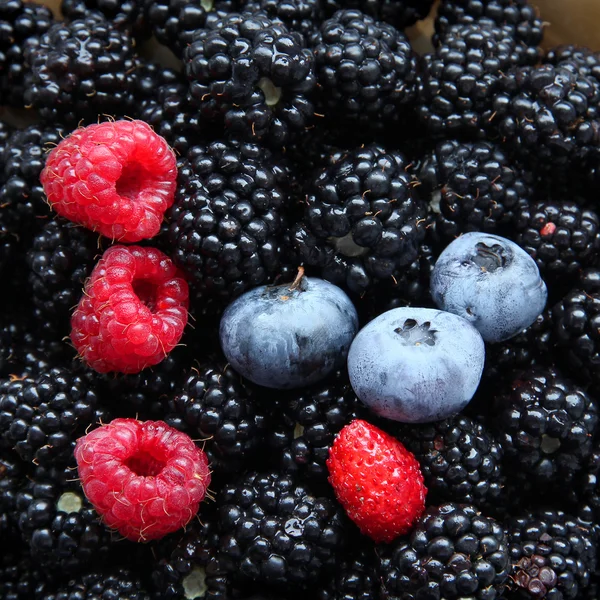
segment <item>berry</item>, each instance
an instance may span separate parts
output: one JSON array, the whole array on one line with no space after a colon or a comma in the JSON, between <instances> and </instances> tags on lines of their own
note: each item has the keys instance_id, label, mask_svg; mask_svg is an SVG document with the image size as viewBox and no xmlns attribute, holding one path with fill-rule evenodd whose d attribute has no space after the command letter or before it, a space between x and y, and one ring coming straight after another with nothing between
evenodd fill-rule
<instances>
[{"instance_id":1,"label":"berry","mask_svg":"<svg viewBox=\"0 0 600 600\"><path fill-rule=\"evenodd\" d=\"M441 309L459 315L474 325L486 342L499 342L509 339L533 323L543 310L547 299L547 289L534 260L521 248L509 240L495 235L472 232L463 235L447 246L435 264L431 278L431 291L435 304Z\"/></svg>"},{"instance_id":2,"label":"berry","mask_svg":"<svg viewBox=\"0 0 600 600\"><path fill-rule=\"evenodd\" d=\"M419 463L428 491L428 504L434 504L445 502L462 502L473 504L482 509L502 504L505 479L502 466L503 448L486 427L466 416L460 416L431 424L420 426L403 427L394 432L402 442L415 456Z\"/></svg>"},{"instance_id":3,"label":"berry","mask_svg":"<svg viewBox=\"0 0 600 600\"><path fill-rule=\"evenodd\" d=\"M124 116L133 113L135 108L134 94L137 76L136 71L137 66L133 40L128 33L118 30L99 13L87 13L84 18L68 22L56 22L36 43L27 45L25 58L31 69L26 81L25 96L26 103L38 109L42 117L52 123L58 119L75 126L81 119L91 122L96 121L99 114Z\"/></svg>"},{"instance_id":4,"label":"berry","mask_svg":"<svg viewBox=\"0 0 600 600\"><path fill-rule=\"evenodd\" d=\"M24 478L24 472L23 465L19 459L11 453L3 451L0 454L0 534L4 540L9 539L17 534L16 524L15 520L16 496Z\"/></svg>"},{"instance_id":5,"label":"berry","mask_svg":"<svg viewBox=\"0 0 600 600\"><path fill-rule=\"evenodd\" d=\"M501 234L510 234L519 209L525 210L533 193L531 176L518 165L512 162L499 146L488 142L467 143L456 141L446 141L438 144L436 148L424 158L419 173L419 178L423 184L419 191L423 198L428 198L430 209L435 213L435 234L443 244L447 244L463 233L474 231Z\"/></svg>"},{"instance_id":6,"label":"berry","mask_svg":"<svg viewBox=\"0 0 600 600\"><path fill-rule=\"evenodd\" d=\"M126 538L137 542L158 539L186 525L196 513L210 483L210 477L206 455L184 434L159 421L140 422L134 419L116 419L77 440L75 456L84 492L107 526L116 529Z\"/></svg>"},{"instance_id":7,"label":"berry","mask_svg":"<svg viewBox=\"0 0 600 600\"><path fill-rule=\"evenodd\" d=\"M417 112L421 121L432 137L466 136L480 138L484 136L483 131L493 117L495 100L504 73L514 66L528 63L527 53L518 45L509 29L485 23L450 26L441 43L433 53L426 54L423 59L419 76Z\"/></svg>"},{"instance_id":8,"label":"berry","mask_svg":"<svg viewBox=\"0 0 600 600\"><path fill-rule=\"evenodd\" d=\"M288 142L293 132L303 131L315 119L312 101L317 85L314 73L314 58L312 52L305 47L302 35L290 31L278 19L272 20L262 13L233 13L212 23L209 28L197 30L185 52L184 61L187 76L190 82L190 93L203 118L209 122L222 121L227 131L249 140L265 140L268 144L280 147Z\"/></svg>"},{"instance_id":9,"label":"berry","mask_svg":"<svg viewBox=\"0 0 600 600\"><path fill-rule=\"evenodd\" d=\"M410 172L408 162L402 154L371 144L344 154L332 156L327 167L310 179L306 201L304 220L294 226L291 232L291 242L301 261L308 266L317 267L321 276L335 284L360 294L379 282L401 278L403 269L418 257L419 245L425 235L425 206L413 190L419 183Z\"/></svg>"},{"instance_id":10,"label":"berry","mask_svg":"<svg viewBox=\"0 0 600 600\"><path fill-rule=\"evenodd\" d=\"M228 361L238 373L256 384L277 389L287 389L307 386L322 380L344 364L351 343L358 330L358 318L356 310L347 295L339 288L323 280L305 277L302 269L293 284L260 287L247 292L228 306L221 319L219 332L221 347Z\"/></svg>"},{"instance_id":11,"label":"berry","mask_svg":"<svg viewBox=\"0 0 600 600\"><path fill-rule=\"evenodd\" d=\"M573 64L581 75L593 78L600 85L600 53L591 51L590 49L573 45L563 45L549 50L545 58L545 62L557 66L564 62L569 62Z\"/></svg>"},{"instance_id":12,"label":"berry","mask_svg":"<svg viewBox=\"0 0 600 600\"><path fill-rule=\"evenodd\" d=\"M23 545L18 543L11 543L9 550L5 548L0 556L0 597L6 600L24 600L39 599L50 589L53 577L48 571L40 568L34 564ZM8 539L2 538L8 543Z\"/></svg>"},{"instance_id":13,"label":"berry","mask_svg":"<svg viewBox=\"0 0 600 600\"><path fill-rule=\"evenodd\" d=\"M506 528L512 566L512 586L516 591L515 598L520 599L543 598L562 600L580 598L590 582L590 578L596 567L596 548L589 531L573 518L560 511L550 510L539 511L513 517L507 521Z\"/></svg>"},{"instance_id":14,"label":"berry","mask_svg":"<svg viewBox=\"0 0 600 600\"><path fill-rule=\"evenodd\" d=\"M152 248L116 245L108 249L94 268L86 284L82 298L72 317L71 339L76 349L86 363L100 373L115 371L126 373L137 373L145 368L160 363L180 340L187 322L188 286L171 261L161 252Z\"/></svg>"},{"instance_id":15,"label":"berry","mask_svg":"<svg viewBox=\"0 0 600 600\"><path fill-rule=\"evenodd\" d=\"M368 15L375 19L389 23L400 30L412 25L418 21L426 18L432 8L433 0L325 0L325 4L332 7L336 10L342 5L346 8L358 9Z\"/></svg>"},{"instance_id":16,"label":"berry","mask_svg":"<svg viewBox=\"0 0 600 600\"><path fill-rule=\"evenodd\" d=\"M40 177L51 207L62 216L114 240L122 242L134 242L153 237L159 232L164 213L173 202L177 176L175 155L163 138L155 134L147 124L141 121L122 120L105 122L76 130L50 153Z\"/></svg>"},{"instance_id":17,"label":"berry","mask_svg":"<svg viewBox=\"0 0 600 600\"><path fill-rule=\"evenodd\" d=\"M283 22L290 31L294 32L298 32L304 35L306 39L314 32L319 23L323 18L323 13L322 0L245 0L242 5L243 12L261 12L267 15L272 20L278 19Z\"/></svg>"},{"instance_id":18,"label":"berry","mask_svg":"<svg viewBox=\"0 0 600 600\"><path fill-rule=\"evenodd\" d=\"M425 488L418 461L400 442L364 420L355 420L341 430L334 440L327 463L329 479L337 498L353 521L357 524L363 534L367 535L377 542L389 542L410 531L425 508Z\"/></svg>"},{"instance_id":19,"label":"berry","mask_svg":"<svg viewBox=\"0 0 600 600\"><path fill-rule=\"evenodd\" d=\"M51 12L48 7L38 5L32 2L23 2L19 0L5 0L0 7L0 27L1 31L0 48L0 105L10 105L22 108L24 104L23 96L24 92L24 80L28 70L24 55L26 47L39 45L40 38L51 26L54 22Z\"/></svg>"},{"instance_id":20,"label":"berry","mask_svg":"<svg viewBox=\"0 0 600 600\"><path fill-rule=\"evenodd\" d=\"M416 98L416 68L417 58L407 38L389 24L379 22L357 10L342 10L321 24L320 29L309 41L315 56L315 70L321 93L322 111L329 120L346 120L364 127L384 127L386 122L397 120L399 113Z\"/></svg>"},{"instance_id":21,"label":"berry","mask_svg":"<svg viewBox=\"0 0 600 600\"><path fill-rule=\"evenodd\" d=\"M167 408L180 418L185 429L192 437L207 440L204 447L212 469L219 473L239 471L242 465L252 459L262 440L267 428L266 418L241 379L230 366L210 362L193 367L171 398L166 402Z\"/></svg>"},{"instance_id":22,"label":"berry","mask_svg":"<svg viewBox=\"0 0 600 600\"><path fill-rule=\"evenodd\" d=\"M207 145L194 146L178 165L178 186L175 202L169 214L169 240L174 261L185 270L193 281L198 300L203 304L211 298L225 304L249 288L271 282L281 269L280 247L285 225L283 211L286 198L284 186L289 173L271 154L257 144L232 141L215 141Z\"/></svg>"},{"instance_id":23,"label":"berry","mask_svg":"<svg viewBox=\"0 0 600 600\"><path fill-rule=\"evenodd\" d=\"M303 588L317 580L322 573L334 566L337 554L341 552L344 545L344 528L340 509L328 497L316 497L303 485L296 482L293 478L277 473L265 473L249 472L224 486L217 499L220 525L219 554L225 572L233 575L237 581L246 583L253 581L284 589L291 585Z\"/></svg>"},{"instance_id":24,"label":"berry","mask_svg":"<svg viewBox=\"0 0 600 600\"><path fill-rule=\"evenodd\" d=\"M483 340L475 328L467 321L453 314L432 309L404 307L391 310L374 319L361 330L352 343L348 357L348 371L352 386L360 400L376 413L386 418L409 423L429 422L446 418L458 413L469 403L477 388L483 370L485 353Z\"/></svg>"},{"instance_id":25,"label":"berry","mask_svg":"<svg viewBox=\"0 0 600 600\"><path fill-rule=\"evenodd\" d=\"M383 592L393 597L420 598L443 598L447 600L470 598L477 600L493 600L500 597L509 574L509 555L506 537L500 524L493 519L482 515L475 506L449 503L427 508L409 538L401 538L391 546L380 550L380 569Z\"/></svg>"}]
</instances>

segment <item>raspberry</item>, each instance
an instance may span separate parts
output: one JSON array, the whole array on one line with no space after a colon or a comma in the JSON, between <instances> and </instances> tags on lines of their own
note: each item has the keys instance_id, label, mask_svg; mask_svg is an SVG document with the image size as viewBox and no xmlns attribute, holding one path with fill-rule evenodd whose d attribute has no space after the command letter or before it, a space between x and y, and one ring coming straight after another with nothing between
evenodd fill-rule
<instances>
[{"instance_id":1,"label":"raspberry","mask_svg":"<svg viewBox=\"0 0 600 600\"><path fill-rule=\"evenodd\" d=\"M78 353L89 366L101 373L116 371L123 373L137 373L162 361L181 339L187 320L188 296L188 285L170 259L157 249L135 246L122 246L117 245L108 249L94 268L90 278L85 286L83 295L71 319L71 339Z\"/></svg>"},{"instance_id":2,"label":"raspberry","mask_svg":"<svg viewBox=\"0 0 600 600\"><path fill-rule=\"evenodd\" d=\"M127 539L139 542L158 539L186 525L196 513L210 483L207 455L196 446L187 435L174 429L162 421L139 421L135 419L116 419L77 440L75 455L84 492L107 526L115 529Z\"/></svg>"},{"instance_id":3,"label":"raspberry","mask_svg":"<svg viewBox=\"0 0 600 600\"><path fill-rule=\"evenodd\" d=\"M78 129L60 143L49 155L40 178L50 206L62 216L114 240L125 242L134 242L153 237L159 232L164 213L173 204L177 174L175 155L163 138L153 132L149 125L139 120L122 120L114 122L107 122Z\"/></svg>"}]
</instances>

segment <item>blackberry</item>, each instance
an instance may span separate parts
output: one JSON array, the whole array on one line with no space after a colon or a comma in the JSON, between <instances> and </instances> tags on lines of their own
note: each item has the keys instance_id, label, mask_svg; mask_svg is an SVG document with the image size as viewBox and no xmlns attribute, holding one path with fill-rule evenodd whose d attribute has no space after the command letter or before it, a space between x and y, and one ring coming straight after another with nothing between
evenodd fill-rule
<instances>
[{"instance_id":1,"label":"blackberry","mask_svg":"<svg viewBox=\"0 0 600 600\"><path fill-rule=\"evenodd\" d=\"M185 377L182 385L178 386L176 394L168 400L167 409L181 419L183 427L194 438L206 439L204 450L208 453L210 468L218 473L238 472L245 463L253 458L266 433L267 427L266 419L241 378L230 366L214 363L206 363L193 368Z\"/></svg>"},{"instance_id":2,"label":"blackberry","mask_svg":"<svg viewBox=\"0 0 600 600\"><path fill-rule=\"evenodd\" d=\"M47 32L54 22L51 12L48 7L31 2L23 2L19 0L4 0L0 6L0 105L9 105L22 108L24 104L23 96L24 92L24 81L27 68L25 57L25 49L27 45L35 46L39 44L40 37Z\"/></svg>"},{"instance_id":3,"label":"blackberry","mask_svg":"<svg viewBox=\"0 0 600 600\"><path fill-rule=\"evenodd\" d=\"M546 283L557 282L562 285L576 278L582 269L595 263L600 247L600 218L593 208L579 206L576 202L568 201L559 202L550 200L520 205L515 221L515 241L534 258Z\"/></svg>"},{"instance_id":4,"label":"blackberry","mask_svg":"<svg viewBox=\"0 0 600 600\"><path fill-rule=\"evenodd\" d=\"M600 321L600 292L589 292L576 286L552 307L552 316L554 323L554 340L557 346L557 355L564 366L569 367L582 383L592 383L597 390L600 383L600 345L599 341Z\"/></svg>"},{"instance_id":5,"label":"blackberry","mask_svg":"<svg viewBox=\"0 0 600 600\"><path fill-rule=\"evenodd\" d=\"M504 73L493 102L490 124L510 148L536 168L556 178L555 171L565 172L598 154L596 147L600 138L600 125L598 110L600 103L600 88L593 78L581 75L572 63L564 62L559 66L545 65L520 67Z\"/></svg>"},{"instance_id":6,"label":"blackberry","mask_svg":"<svg viewBox=\"0 0 600 600\"><path fill-rule=\"evenodd\" d=\"M588 48L571 45L562 45L549 50L544 61L556 67L564 62L571 62L582 76L591 77L600 85L600 52L594 52Z\"/></svg>"},{"instance_id":7,"label":"blackberry","mask_svg":"<svg viewBox=\"0 0 600 600\"><path fill-rule=\"evenodd\" d=\"M509 574L509 557L508 546L503 529L494 519L484 516L475 506L447 503L436 507L428 507L408 538L401 538L389 546L381 549L380 570L384 594L409 598L443 598L447 600L466 598L481 600L493 600L500 597L502 588Z\"/></svg>"},{"instance_id":8,"label":"blackberry","mask_svg":"<svg viewBox=\"0 0 600 600\"><path fill-rule=\"evenodd\" d=\"M74 468L57 469L53 467L48 469L37 467L16 495L16 511L19 527L23 541L28 545L31 556L35 563L46 569L55 569L62 574L73 575L91 564L101 565L107 558L111 549L111 532L98 522L98 515L85 497Z\"/></svg>"},{"instance_id":9,"label":"blackberry","mask_svg":"<svg viewBox=\"0 0 600 600\"><path fill-rule=\"evenodd\" d=\"M63 15L70 20L83 19L87 17L90 11L101 13L116 29L130 31L138 40L143 40L151 35L144 14L144 0L62 0L60 9Z\"/></svg>"},{"instance_id":10,"label":"blackberry","mask_svg":"<svg viewBox=\"0 0 600 600\"><path fill-rule=\"evenodd\" d=\"M174 204L169 215L169 236L174 260L191 276L198 298L205 300L216 298L224 305L250 287L268 283L278 274L281 264L280 244L285 227L283 212L286 196L283 186L288 176L286 168L278 163L270 153L257 144L233 141L216 141L206 145L194 146L178 164L178 187Z\"/></svg>"},{"instance_id":11,"label":"blackberry","mask_svg":"<svg viewBox=\"0 0 600 600\"><path fill-rule=\"evenodd\" d=\"M302 131L312 123L314 116L313 98L317 84L314 72L314 58L312 52L305 47L302 35L288 30L281 22L269 18L261 13L234 13L216 21L207 29L198 29L185 52L185 69L190 85L190 93L203 119L209 122L222 122L229 133L250 140L263 140L270 145L281 147L287 143L294 132Z\"/></svg>"},{"instance_id":12,"label":"blackberry","mask_svg":"<svg viewBox=\"0 0 600 600\"><path fill-rule=\"evenodd\" d=\"M0 173L0 194L2 201L0 208L0 235L2 239L0 246L0 268L14 259L17 251L28 247L33 234L41 227L44 218L48 217L50 213L39 177L44 166L46 153L59 143L66 132L63 127L58 125L46 126L32 125L24 129L15 131L7 141L0 162L2 169Z\"/></svg>"},{"instance_id":13,"label":"blackberry","mask_svg":"<svg viewBox=\"0 0 600 600\"><path fill-rule=\"evenodd\" d=\"M597 442L595 442L593 451L586 461L583 469L576 479L575 485L571 487L567 490L567 495L569 506L580 519L588 523L595 531L597 539L597 530L600 522L600 447Z\"/></svg>"},{"instance_id":14,"label":"blackberry","mask_svg":"<svg viewBox=\"0 0 600 600\"><path fill-rule=\"evenodd\" d=\"M570 483L584 465L585 461L592 451L592 440L598 428L598 409L596 403L583 390L561 375L555 368L534 368L528 371L515 374L508 391L497 396L494 400L494 420L498 438L504 449L506 460L517 468L511 470L512 475L547 487L558 482L562 485Z\"/></svg>"},{"instance_id":15,"label":"blackberry","mask_svg":"<svg viewBox=\"0 0 600 600\"><path fill-rule=\"evenodd\" d=\"M427 17L433 5L433 0L324 0L329 10L337 10L341 8L348 8L357 9L374 18L380 21L384 21L401 30Z\"/></svg>"},{"instance_id":16,"label":"blackberry","mask_svg":"<svg viewBox=\"0 0 600 600\"><path fill-rule=\"evenodd\" d=\"M43 600L90 600L107 599L130 600L151 600L150 594L145 591L140 576L136 573L125 568L113 568L108 570L95 570L89 571L78 577L71 579L66 583L59 586L57 590L43 596Z\"/></svg>"},{"instance_id":17,"label":"blackberry","mask_svg":"<svg viewBox=\"0 0 600 600\"><path fill-rule=\"evenodd\" d=\"M566 600L580 598L590 583L590 578L596 566L596 548L589 531L573 518L560 511L545 510L510 518L506 524L512 568L511 580L515 598L545 598L549 600Z\"/></svg>"},{"instance_id":18,"label":"blackberry","mask_svg":"<svg viewBox=\"0 0 600 600\"><path fill-rule=\"evenodd\" d=\"M136 102L143 107L145 103L154 100L157 93L157 89L164 85L171 85L173 84L186 83L181 73L173 69L153 61L139 58L137 66L136 97ZM138 106L138 114L144 110Z\"/></svg>"},{"instance_id":19,"label":"blackberry","mask_svg":"<svg viewBox=\"0 0 600 600\"><path fill-rule=\"evenodd\" d=\"M293 246L303 264L318 268L319 275L360 295L380 280L397 280L401 277L402 269L417 259L420 243L425 237L426 214L425 205L417 196L415 191L418 181L410 172L408 163L402 154L371 144L331 158L329 166L309 181L304 220L292 229L291 236Z\"/></svg>"},{"instance_id":20,"label":"blackberry","mask_svg":"<svg viewBox=\"0 0 600 600\"><path fill-rule=\"evenodd\" d=\"M503 451L501 446L486 427L466 416L458 416L453 418L426 425L411 427L401 427L394 433L402 442L418 459L428 492L428 503L435 504L446 502L462 502L473 504L482 509L503 503L503 488L505 479L502 466Z\"/></svg>"},{"instance_id":21,"label":"blackberry","mask_svg":"<svg viewBox=\"0 0 600 600\"><path fill-rule=\"evenodd\" d=\"M3 537L3 543L6 544L0 556L0 597L4 600L41 600L44 595L52 586L55 576L36 566L28 555L27 550L21 543Z\"/></svg>"},{"instance_id":22,"label":"blackberry","mask_svg":"<svg viewBox=\"0 0 600 600\"><path fill-rule=\"evenodd\" d=\"M315 69L320 89L321 110L329 120L354 122L365 128L384 127L397 118L416 98L417 58L406 36L387 23L378 22L357 10L342 10L323 23L310 41L315 57Z\"/></svg>"},{"instance_id":23,"label":"blackberry","mask_svg":"<svg viewBox=\"0 0 600 600\"><path fill-rule=\"evenodd\" d=\"M313 33L323 19L324 15L322 0L246 0L242 6L242 11L247 12L261 12L267 15L272 20L278 19L285 24L290 31L298 32L304 35L306 40Z\"/></svg>"},{"instance_id":24,"label":"blackberry","mask_svg":"<svg viewBox=\"0 0 600 600\"><path fill-rule=\"evenodd\" d=\"M31 74L28 78L25 93L26 102L39 110L42 118L53 122L60 118L64 122L75 126L81 121L96 122L99 114L119 116L134 115L137 65L133 39L127 32L117 30L98 13L89 13L85 18L72 21L55 23L40 39L39 45L28 48L26 58L31 67Z\"/></svg>"},{"instance_id":25,"label":"blackberry","mask_svg":"<svg viewBox=\"0 0 600 600\"><path fill-rule=\"evenodd\" d=\"M99 236L60 217L46 223L42 229L34 238L26 258L30 270L28 278L32 296L32 301L39 317L43 320L53 320L56 327L66 335L69 331L70 318L73 307L79 302L85 280L89 276L98 256L101 252Z\"/></svg>"},{"instance_id":26,"label":"blackberry","mask_svg":"<svg viewBox=\"0 0 600 600\"><path fill-rule=\"evenodd\" d=\"M269 397L264 400L272 407L273 424L268 428L267 443L276 455L282 470L287 473L300 473L305 477L317 482L325 483L329 474L326 464L329 454L329 450L337 433L352 420L365 417L368 411L355 395L345 372L337 372L324 383L295 392L290 392L283 395L273 393L274 398Z\"/></svg>"},{"instance_id":27,"label":"blackberry","mask_svg":"<svg viewBox=\"0 0 600 600\"><path fill-rule=\"evenodd\" d=\"M423 184L419 190L424 198L428 198L430 208L435 215L435 234L445 246L463 233L471 231L481 231L503 235L510 234L518 209L527 209L532 193L532 177L517 164L510 160L499 146L488 142L473 142L445 141L438 144L435 150L425 157L418 175Z\"/></svg>"},{"instance_id":28,"label":"blackberry","mask_svg":"<svg viewBox=\"0 0 600 600\"><path fill-rule=\"evenodd\" d=\"M16 494L24 479L24 470L23 465L17 457L7 452L0 452L0 535L4 541L18 533L14 520L16 504Z\"/></svg>"},{"instance_id":29,"label":"blackberry","mask_svg":"<svg viewBox=\"0 0 600 600\"><path fill-rule=\"evenodd\" d=\"M4 159L3 157L8 141L14 130L14 128L9 124L5 122L0 120L0 172L2 172L4 168Z\"/></svg>"},{"instance_id":30,"label":"blackberry","mask_svg":"<svg viewBox=\"0 0 600 600\"><path fill-rule=\"evenodd\" d=\"M239 6L240 0L144 0L146 17L158 41L166 46L180 58L183 54L185 49L191 43L194 32L211 26L217 20L236 10Z\"/></svg>"},{"instance_id":31,"label":"blackberry","mask_svg":"<svg viewBox=\"0 0 600 600\"><path fill-rule=\"evenodd\" d=\"M508 28L489 24L475 23L450 26L441 44L431 53L424 55L419 75L417 112L421 121L432 137L460 137L485 138L484 130L498 109L496 96L499 92L503 76L511 67L527 63L527 53L515 40Z\"/></svg>"},{"instance_id":32,"label":"blackberry","mask_svg":"<svg viewBox=\"0 0 600 600\"><path fill-rule=\"evenodd\" d=\"M310 490L290 477L277 472L263 473L251 472L224 486L218 498L220 532L219 553L224 570L241 582L253 581L281 587L292 586L305 587L316 580L324 571L335 563L336 556L341 550L344 540L344 529L341 510L334 501L326 497L314 497Z\"/></svg>"},{"instance_id":33,"label":"blackberry","mask_svg":"<svg viewBox=\"0 0 600 600\"><path fill-rule=\"evenodd\" d=\"M152 570L152 584L162 600L179 600L183 598L193 599L208 597L215 600L230 600L232 591L229 578L221 573L217 550L219 538L216 527L216 520L212 510L204 506L202 514L202 523L193 520L187 527L185 532L177 532L160 541L153 550L157 557Z\"/></svg>"},{"instance_id":34,"label":"blackberry","mask_svg":"<svg viewBox=\"0 0 600 600\"><path fill-rule=\"evenodd\" d=\"M509 26L513 28L515 37L529 46L535 47L542 43L544 23L538 16L536 7L530 4L528 0L441 0L435 22L436 34L443 39L448 29L455 24L470 24L481 19L488 19L499 26Z\"/></svg>"},{"instance_id":35,"label":"blackberry","mask_svg":"<svg viewBox=\"0 0 600 600\"><path fill-rule=\"evenodd\" d=\"M5 380L0 382L0 429L1 437L0 446L14 449L21 459L27 462L33 461L40 465L65 465L72 457L76 439L82 435L90 425L96 425L102 417L106 418L106 411L99 403L95 388L94 376L87 372L82 372L66 367L57 367L48 371L14 380Z\"/></svg>"}]
</instances>

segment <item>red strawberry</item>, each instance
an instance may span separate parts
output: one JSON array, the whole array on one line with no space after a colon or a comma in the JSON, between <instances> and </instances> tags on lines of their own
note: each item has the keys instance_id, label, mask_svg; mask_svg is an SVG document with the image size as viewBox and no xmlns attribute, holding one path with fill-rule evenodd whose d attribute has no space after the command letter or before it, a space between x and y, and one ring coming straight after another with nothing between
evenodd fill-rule
<instances>
[{"instance_id":1,"label":"red strawberry","mask_svg":"<svg viewBox=\"0 0 600 600\"><path fill-rule=\"evenodd\" d=\"M338 499L351 519L356 523L362 532L378 542L390 542L398 536L408 532L424 510L426 490L418 461L398 440L376 427L363 420L355 420L340 431L333 444L327 463L330 474L329 479Z\"/></svg>"}]
</instances>

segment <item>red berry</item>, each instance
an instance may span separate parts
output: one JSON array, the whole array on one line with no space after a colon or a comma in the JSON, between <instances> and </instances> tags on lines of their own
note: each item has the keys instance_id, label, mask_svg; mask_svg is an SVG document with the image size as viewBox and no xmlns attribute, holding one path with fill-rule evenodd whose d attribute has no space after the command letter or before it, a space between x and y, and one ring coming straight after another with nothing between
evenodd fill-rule
<instances>
[{"instance_id":1,"label":"red berry","mask_svg":"<svg viewBox=\"0 0 600 600\"><path fill-rule=\"evenodd\" d=\"M125 242L134 242L153 237L159 233L164 213L173 204L176 185L177 169L175 156L165 140L154 132L147 123L137 120L111 121L78 129L60 143L49 155L40 179L51 207L62 216L114 240Z\"/></svg>"},{"instance_id":2,"label":"red berry","mask_svg":"<svg viewBox=\"0 0 600 600\"><path fill-rule=\"evenodd\" d=\"M327 464L330 473L329 480L339 501L362 532L378 542L389 542L410 530L424 510L426 490L418 461L398 440L363 420L355 420L340 431L332 446Z\"/></svg>"},{"instance_id":3,"label":"red berry","mask_svg":"<svg viewBox=\"0 0 600 600\"><path fill-rule=\"evenodd\" d=\"M146 541L160 538L186 525L197 512L211 479L206 454L195 445L190 437L160 421L139 421L135 419L115 419L110 423L94 430L77 441L75 455L84 492L107 526L118 530L120 534L132 541Z\"/></svg>"},{"instance_id":4,"label":"red berry","mask_svg":"<svg viewBox=\"0 0 600 600\"><path fill-rule=\"evenodd\" d=\"M83 295L71 318L71 339L78 353L89 366L101 373L116 371L124 373L137 373L147 367L160 363L180 340L186 324L189 292L187 283L173 263L165 254L154 248L116 245L108 249L94 268L85 286Z\"/></svg>"}]
</instances>

